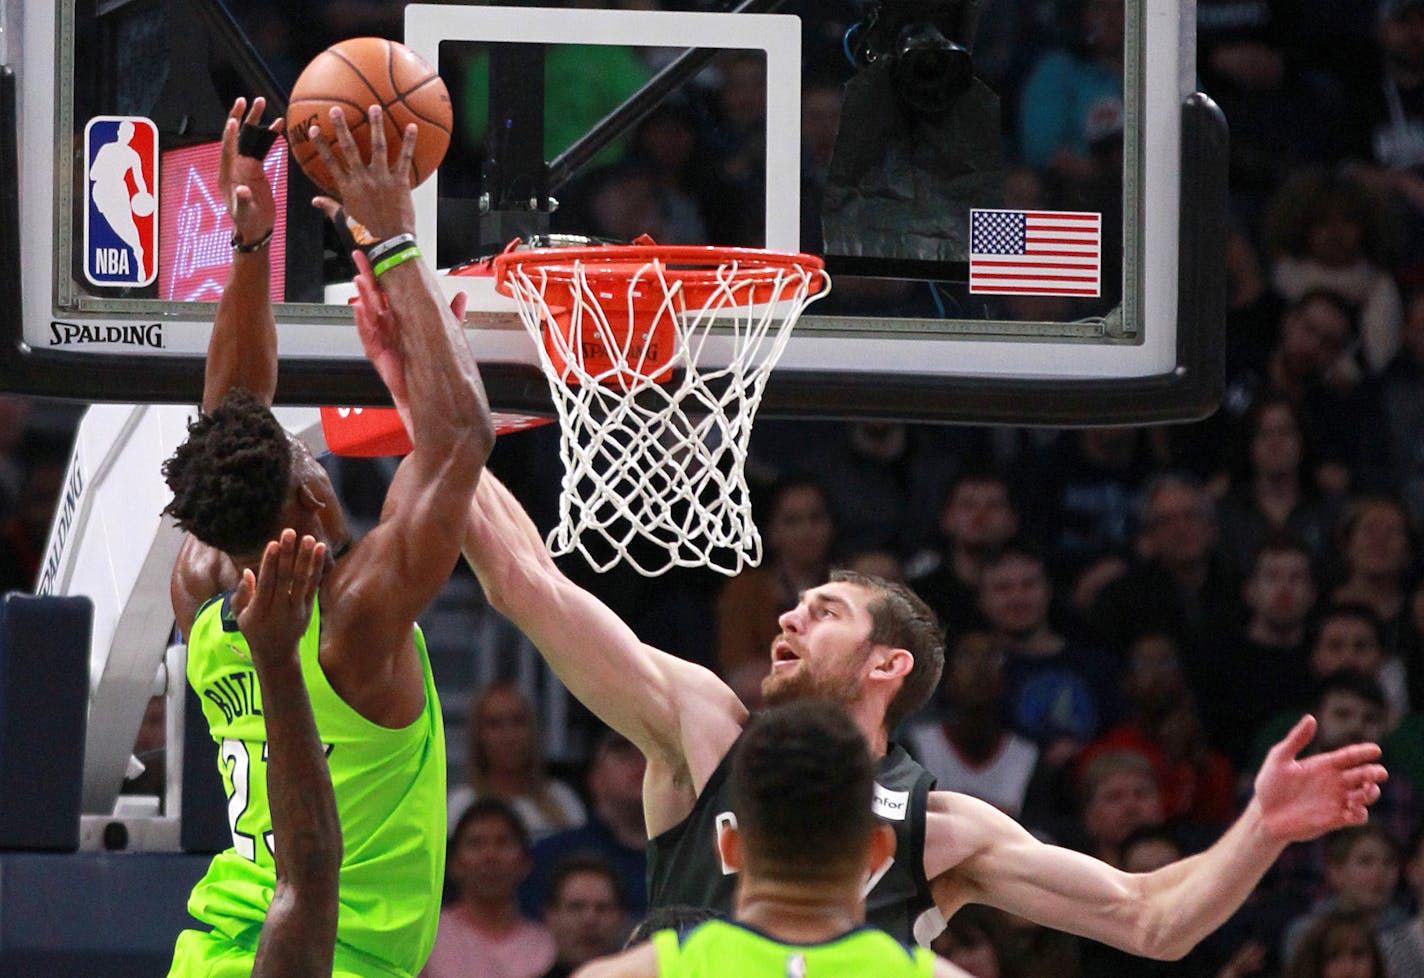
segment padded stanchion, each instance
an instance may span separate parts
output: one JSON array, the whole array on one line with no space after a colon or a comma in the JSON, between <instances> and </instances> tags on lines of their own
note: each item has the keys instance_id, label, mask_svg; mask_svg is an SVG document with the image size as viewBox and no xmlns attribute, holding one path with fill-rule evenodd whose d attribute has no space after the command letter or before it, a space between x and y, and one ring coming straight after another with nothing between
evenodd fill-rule
<instances>
[{"instance_id":1,"label":"padded stanchion","mask_svg":"<svg viewBox=\"0 0 1424 978\"><path fill-rule=\"evenodd\" d=\"M38 597L15 593L0 596L0 849L73 851L78 848L89 674L92 605L88 597Z\"/></svg>"}]
</instances>

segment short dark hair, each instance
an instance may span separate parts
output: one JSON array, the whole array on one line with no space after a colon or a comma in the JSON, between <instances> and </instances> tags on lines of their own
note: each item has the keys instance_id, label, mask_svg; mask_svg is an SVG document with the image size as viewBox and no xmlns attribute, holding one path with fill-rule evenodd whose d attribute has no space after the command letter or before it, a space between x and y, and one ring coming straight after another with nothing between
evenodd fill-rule
<instances>
[{"instance_id":1,"label":"short dark hair","mask_svg":"<svg viewBox=\"0 0 1424 978\"><path fill-rule=\"evenodd\" d=\"M254 552L275 537L290 487L292 460L289 438L265 403L249 391L234 388L213 410L189 423L187 438L162 466L162 474L175 497L163 511L172 517L180 528L228 555Z\"/></svg>"},{"instance_id":2,"label":"short dark hair","mask_svg":"<svg viewBox=\"0 0 1424 978\"><path fill-rule=\"evenodd\" d=\"M1259 570L1264 557L1291 554L1301 556L1306 560L1313 578L1315 574L1314 555L1302 538L1291 532L1282 530L1269 534L1257 548L1251 559L1250 573L1254 574Z\"/></svg>"},{"instance_id":3,"label":"short dark hair","mask_svg":"<svg viewBox=\"0 0 1424 978\"><path fill-rule=\"evenodd\" d=\"M1382 710L1387 708L1388 703L1382 687L1376 678L1366 673L1347 667L1336 670L1319 679L1314 686L1314 704L1318 708L1330 694L1342 693L1353 695Z\"/></svg>"},{"instance_id":4,"label":"short dark hair","mask_svg":"<svg viewBox=\"0 0 1424 978\"><path fill-rule=\"evenodd\" d=\"M845 569L836 569L830 575L831 582L852 584L870 590L874 596L869 607L872 619L870 644L907 649L914 659L914 665L886 710L885 729L890 732L905 718L923 706L939 683L944 664L944 632L935 612L917 595L905 585Z\"/></svg>"},{"instance_id":5,"label":"short dark hair","mask_svg":"<svg viewBox=\"0 0 1424 978\"><path fill-rule=\"evenodd\" d=\"M1362 824L1343 827L1327 834L1322 841L1325 862L1339 865L1347 859L1357 843L1363 839L1372 838L1381 842L1397 860L1401 856L1401 843L1390 829L1379 821L1369 821Z\"/></svg>"},{"instance_id":6,"label":"short dark hair","mask_svg":"<svg viewBox=\"0 0 1424 978\"><path fill-rule=\"evenodd\" d=\"M646 916L632 929L624 943L624 948L649 940L653 934L661 930L675 930L681 937L705 921L723 918L723 914L713 909L685 904L674 904L650 909Z\"/></svg>"},{"instance_id":7,"label":"short dark hair","mask_svg":"<svg viewBox=\"0 0 1424 978\"><path fill-rule=\"evenodd\" d=\"M488 818L496 818L505 822L517 839L522 850L527 854L532 850L532 840L527 826L522 818L509 802L497 797L483 797L473 802L459 818L450 836L452 850L466 828L477 821Z\"/></svg>"},{"instance_id":8,"label":"short dark hair","mask_svg":"<svg viewBox=\"0 0 1424 978\"><path fill-rule=\"evenodd\" d=\"M580 851L560 859L551 871L544 904L544 910L563 900L563 888L571 877L582 874L602 875L609 883L619 908L627 907L622 885L614 867L607 859L591 851Z\"/></svg>"},{"instance_id":9,"label":"short dark hair","mask_svg":"<svg viewBox=\"0 0 1424 978\"><path fill-rule=\"evenodd\" d=\"M866 739L844 708L827 700L807 699L776 706L754 717L735 747L731 778L733 807L749 859L776 875L790 878L823 880L838 879L861 864L875 821L872 811L874 772Z\"/></svg>"},{"instance_id":10,"label":"short dark hair","mask_svg":"<svg viewBox=\"0 0 1424 978\"><path fill-rule=\"evenodd\" d=\"M1312 652L1321 639L1326 623L1334 619L1352 618L1365 622L1371 627L1378 645L1383 650L1385 646L1384 626L1378 614L1369 605L1356 601L1337 601L1326 606L1317 617L1313 625L1308 647Z\"/></svg>"}]
</instances>

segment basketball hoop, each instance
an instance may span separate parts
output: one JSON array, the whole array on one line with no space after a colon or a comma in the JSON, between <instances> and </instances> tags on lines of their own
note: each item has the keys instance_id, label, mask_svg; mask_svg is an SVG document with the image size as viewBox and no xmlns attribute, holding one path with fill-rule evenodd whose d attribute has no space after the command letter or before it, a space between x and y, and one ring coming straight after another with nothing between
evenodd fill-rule
<instances>
[{"instance_id":1,"label":"basketball hoop","mask_svg":"<svg viewBox=\"0 0 1424 978\"><path fill-rule=\"evenodd\" d=\"M642 239L632 245L508 250L493 260L497 289L516 300L523 323L535 341L561 423L561 457L565 468L559 523L547 541L555 556L578 550L600 572L623 560L648 577L676 567L710 567L730 576L761 560L761 539L753 521L744 470L751 427L768 376L783 351L794 323L808 303L828 293L830 281L819 257L754 249L655 245Z\"/></svg>"}]
</instances>

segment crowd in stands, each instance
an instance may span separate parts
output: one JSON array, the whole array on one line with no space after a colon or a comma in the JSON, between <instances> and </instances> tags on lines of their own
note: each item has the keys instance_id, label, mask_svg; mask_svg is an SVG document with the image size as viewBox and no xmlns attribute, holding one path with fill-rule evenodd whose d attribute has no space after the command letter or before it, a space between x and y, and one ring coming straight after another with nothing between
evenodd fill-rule
<instances>
[{"instance_id":1,"label":"crowd in stands","mask_svg":"<svg viewBox=\"0 0 1424 978\"><path fill-rule=\"evenodd\" d=\"M1381 742L1391 777L1368 825L1290 848L1237 916L1180 962L1148 962L978 906L957 913L936 947L979 978L1320 978L1424 976L1424 509L1424 0L1197 0L1199 85L1223 107L1232 128L1226 399L1213 417L1188 426L1057 430L766 419L756 427L749 464L768 557L733 580L682 570L655 581L567 566L650 642L715 668L754 708L778 612L837 565L905 580L940 613L947 631L947 665L936 697L898 736L946 788L975 794L1013 815L1038 835L1138 872L1203 849L1241 810L1267 747L1306 710L1320 720L1312 751L1366 739ZM625 741L594 729L586 755L545 760L534 708L513 677L474 691L467 719L466 778L451 778L449 895L429 977L560 975L617 946L645 909L640 753ZM1002 97L1010 195L1035 206L1090 207L1121 174L1123 0L988 0L975 47L976 70ZM721 56L684 95L651 114L568 192L559 220L584 233L685 243L758 244L764 65L757 57ZM0 396L0 591L29 588L66 457L56 426L26 423L30 402ZM806 21L803 180L810 202L824 185L846 76L840 36L865 10L856 0L786 3ZM286 81L326 42L362 32L399 36L398 5L356 1L284 11L275 3L246 4L241 17L269 62ZM598 62L551 63L548 94L570 131L548 131L550 156L660 67L666 52L606 49ZM544 429L498 449L490 464L548 526L554 436ZM934 310L937 300L923 282L836 284L843 307ZM446 167L458 185L461 158L477 168L483 122L465 119ZM716 3L626 2L624 8L716 9ZM479 89L479 66L473 58L450 87Z\"/></svg>"}]
</instances>

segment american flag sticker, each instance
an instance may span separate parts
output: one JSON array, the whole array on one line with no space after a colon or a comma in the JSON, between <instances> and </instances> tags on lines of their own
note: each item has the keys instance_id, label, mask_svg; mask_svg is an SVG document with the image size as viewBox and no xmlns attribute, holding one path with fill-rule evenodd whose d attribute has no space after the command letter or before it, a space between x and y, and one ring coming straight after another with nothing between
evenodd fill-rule
<instances>
[{"instance_id":1,"label":"american flag sticker","mask_svg":"<svg viewBox=\"0 0 1424 978\"><path fill-rule=\"evenodd\" d=\"M1089 212L971 209L969 271L970 293L985 293L1095 297L1101 295L1102 238L1100 213Z\"/></svg>"}]
</instances>

